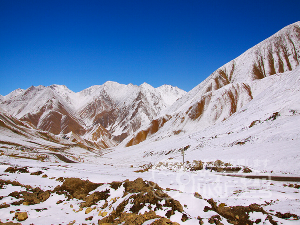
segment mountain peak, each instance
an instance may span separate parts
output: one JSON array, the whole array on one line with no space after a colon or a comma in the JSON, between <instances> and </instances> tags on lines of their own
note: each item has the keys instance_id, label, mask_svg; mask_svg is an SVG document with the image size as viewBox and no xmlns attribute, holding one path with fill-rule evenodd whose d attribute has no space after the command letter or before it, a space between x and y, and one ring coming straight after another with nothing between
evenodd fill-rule
<instances>
[{"instance_id":1,"label":"mountain peak","mask_svg":"<svg viewBox=\"0 0 300 225\"><path fill-rule=\"evenodd\" d=\"M121 89L133 87L129 84L130 85L123 84L117 83L119 82L112 81L108 81L106 82L102 85L99 85L107 91L111 91L116 92L116 90L120 91Z\"/></svg>"},{"instance_id":2,"label":"mountain peak","mask_svg":"<svg viewBox=\"0 0 300 225\"><path fill-rule=\"evenodd\" d=\"M154 87L149 84L145 82L141 84L140 87L140 88L147 89L153 89Z\"/></svg>"},{"instance_id":3,"label":"mountain peak","mask_svg":"<svg viewBox=\"0 0 300 225\"><path fill-rule=\"evenodd\" d=\"M106 86L119 85L121 85L117 82L113 81L107 81L102 85Z\"/></svg>"},{"instance_id":4,"label":"mountain peak","mask_svg":"<svg viewBox=\"0 0 300 225\"><path fill-rule=\"evenodd\" d=\"M23 93L25 90L20 88L17 89L13 91L4 97L9 98L15 96L16 96Z\"/></svg>"},{"instance_id":5,"label":"mountain peak","mask_svg":"<svg viewBox=\"0 0 300 225\"><path fill-rule=\"evenodd\" d=\"M59 88L61 88L68 89L66 85L63 85L53 84L47 87L54 89Z\"/></svg>"}]
</instances>

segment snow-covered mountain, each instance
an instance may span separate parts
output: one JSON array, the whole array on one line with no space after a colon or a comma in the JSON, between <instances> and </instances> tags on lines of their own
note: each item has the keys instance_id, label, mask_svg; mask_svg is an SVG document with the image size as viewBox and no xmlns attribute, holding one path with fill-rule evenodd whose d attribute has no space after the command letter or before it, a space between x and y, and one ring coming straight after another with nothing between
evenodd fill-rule
<instances>
[{"instance_id":1,"label":"snow-covered mountain","mask_svg":"<svg viewBox=\"0 0 300 225\"><path fill-rule=\"evenodd\" d=\"M179 98L183 96L186 92L176 87L165 85L155 88L145 83L139 86L130 84L128 85L119 84L115 82L107 82L103 85L99 86L94 86L79 93L85 95L89 93L90 98L87 104L80 108L78 112L79 117L84 121L87 126L92 126L96 124L100 124L108 130L112 134L114 139L120 142L130 134L132 134L144 124L146 124L159 115L161 111L167 108Z\"/></svg>"},{"instance_id":2,"label":"snow-covered mountain","mask_svg":"<svg viewBox=\"0 0 300 225\"><path fill-rule=\"evenodd\" d=\"M47 220L49 224L74 224L95 223L141 224L299 224L300 215L299 190L300 172L299 155L300 137L300 21L283 29L217 70L204 81L188 93L167 85L155 89L146 83L139 86L109 82L75 93L64 86L58 85L32 87L26 90L18 89L6 96L0 96L0 171L1 180L0 218L7 223L40 224Z\"/></svg>"},{"instance_id":3,"label":"snow-covered mountain","mask_svg":"<svg viewBox=\"0 0 300 225\"><path fill-rule=\"evenodd\" d=\"M130 84L125 85L109 81L102 85L96 85L77 93L75 93L63 85L52 85L48 87L41 86L31 87L26 90L18 89L7 95L1 97L0 107L9 114L23 121L29 122L33 126L41 130L48 131L56 135L61 134L65 134L69 137L74 134L92 142L102 147L108 147L116 145L115 141L119 142L140 128L143 124L147 124L178 99L183 96L186 92L176 87L164 85L156 89L145 83L139 86Z\"/></svg>"},{"instance_id":4,"label":"snow-covered mountain","mask_svg":"<svg viewBox=\"0 0 300 225\"><path fill-rule=\"evenodd\" d=\"M292 71L300 65L300 22L297 22L284 28L272 36L247 51L240 56L226 64L214 72L205 80L177 101L165 111L165 115L157 118L150 123L150 125L143 127L135 136L124 141L128 146L139 143L155 133L155 139L167 137L174 134L195 132L228 119L233 114L241 110L267 88L268 84L264 82L264 79L275 74L281 74L288 71ZM269 100L274 101L271 94Z\"/></svg>"},{"instance_id":5,"label":"snow-covered mountain","mask_svg":"<svg viewBox=\"0 0 300 225\"><path fill-rule=\"evenodd\" d=\"M268 77L279 76L286 72L295 70L300 65L300 21L286 27L215 71L205 80L187 93L179 88L166 85L156 88L145 83L139 86L131 84L127 85L109 81L102 85L96 85L75 94L64 85L52 85L48 87L41 86L31 87L26 90L18 89L5 96L0 96L0 109L22 121L26 121L38 129L69 138L75 139L81 143L101 148L114 146L121 143L121 147L135 145L147 139L158 140L180 134L190 134L220 123L243 110L270 86L265 81ZM271 94L268 98L273 101Z\"/></svg>"},{"instance_id":6,"label":"snow-covered mountain","mask_svg":"<svg viewBox=\"0 0 300 225\"><path fill-rule=\"evenodd\" d=\"M75 112L72 106L72 100L70 97L73 93L64 86L52 85L48 87L41 86L35 87L31 87L26 90L17 90L4 97L4 101L2 101L1 105L4 110L11 115L21 120L29 122L39 129L51 132L52 134L68 133L72 131L79 134L85 134L84 124L75 117Z\"/></svg>"}]
</instances>

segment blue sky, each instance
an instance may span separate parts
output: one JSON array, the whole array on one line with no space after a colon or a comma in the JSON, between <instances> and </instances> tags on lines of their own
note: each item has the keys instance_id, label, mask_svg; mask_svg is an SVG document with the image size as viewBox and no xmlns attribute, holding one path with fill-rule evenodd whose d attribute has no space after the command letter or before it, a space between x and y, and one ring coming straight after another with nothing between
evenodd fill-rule
<instances>
[{"instance_id":1,"label":"blue sky","mask_svg":"<svg viewBox=\"0 0 300 225\"><path fill-rule=\"evenodd\" d=\"M167 84L189 91L222 65L235 58L248 49L267 38L285 26L300 20L299 18L300 0L272 1L268 0L236 1L165 0L32 0L0 0L0 94L5 95L18 88L26 89L32 85L40 85L63 84L73 91L77 92L94 85L102 84L108 81L114 81L125 84L131 83L139 85L145 82L155 87Z\"/></svg>"}]
</instances>

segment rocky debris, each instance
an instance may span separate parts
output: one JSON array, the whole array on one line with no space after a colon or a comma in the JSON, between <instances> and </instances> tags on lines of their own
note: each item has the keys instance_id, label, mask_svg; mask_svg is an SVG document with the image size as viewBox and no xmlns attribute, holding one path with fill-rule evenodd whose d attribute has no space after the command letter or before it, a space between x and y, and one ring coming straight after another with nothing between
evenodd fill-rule
<instances>
[{"instance_id":1,"label":"rocky debris","mask_svg":"<svg viewBox=\"0 0 300 225\"><path fill-rule=\"evenodd\" d=\"M182 217L182 221L186 221L190 217L183 213L183 208L179 201L173 199L165 193L162 190L156 183L150 181L150 182L145 181L141 178L137 178L136 180L132 181L126 180L123 182L123 186L125 189L123 197L130 195L130 197L123 201L116 207L114 211L100 221L102 223L118 223L125 222L125 224L141 224L145 221L150 219L161 218L156 215L155 211L164 209L165 208L169 208L165 216L169 218L177 211L183 214ZM145 207L148 207L149 211L148 213L141 214L139 211ZM124 212L126 206L127 209L130 205L129 212ZM167 222L172 222L167 219L165 218ZM127 221L132 221L131 223Z\"/></svg>"},{"instance_id":2,"label":"rocky debris","mask_svg":"<svg viewBox=\"0 0 300 225\"><path fill-rule=\"evenodd\" d=\"M151 191L154 189L159 190L163 190L158 185L153 182L149 181L147 184L142 178L137 178L137 179L133 181L125 180L123 185L125 189L125 195L128 193L137 193L141 192L143 193Z\"/></svg>"},{"instance_id":3,"label":"rocky debris","mask_svg":"<svg viewBox=\"0 0 300 225\"><path fill-rule=\"evenodd\" d=\"M210 166L206 166L205 169L207 170L219 172L237 172L241 170L241 167L224 167Z\"/></svg>"},{"instance_id":4,"label":"rocky debris","mask_svg":"<svg viewBox=\"0 0 300 225\"><path fill-rule=\"evenodd\" d=\"M286 185L288 184L284 184L282 185L286 187L287 186L293 188L300 189L300 185L296 184L290 184Z\"/></svg>"},{"instance_id":5,"label":"rocky debris","mask_svg":"<svg viewBox=\"0 0 300 225\"><path fill-rule=\"evenodd\" d=\"M38 204L47 200L50 196L51 191L48 190L46 191L41 190L39 187L35 188L33 188L29 185L24 185L16 181L4 180L0 179L0 188L3 188L3 185L7 185L10 184L14 186L18 186L26 188L26 191L19 191L21 192L15 191L7 195L13 197L20 200L16 202L13 202L12 205L21 205L21 204L25 205L29 205ZM2 204L3 207L8 206Z\"/></svg>"},{"instance_id":6,"label":"rocky debris","mask_svg":"<svg viewBox=\"0 0 300 225\"><path fill-rule=\"evenodd\" d=\"M16 172L23 173L29 173L28 167L9 167L3 172L16 173Z\"/></svg>"},{"instance_id":7,"label":"rocky debris","mask_svg":"<svg viewBox=\"0 0 300 225\"><path fill-rule=\"evenodd\" d=\"M86 207L85 214L89 214L93 209L89 207L87 209Z\"/></svg>"},{"instance_id":8,"label":"rocky debris","mask_svg":"<svg viewBox=\"0 0 300 225\"><path fill-rule=\"evenodd\" d=\"M50 197L50 193L52 193L48 190L49 191L43 191L39 187L32 189L32 188L26 191L22 191L18 192L16 191L9 194L9 196L11 196L17 199L22 199L20 200L11 204L13 205L21 205L19 204L27 205L31 205L38 204L45 201Z\"/></svg>"},{"instance_id":9,"label":"rocky debris","mask_svg":"<svg viewBox=\"0 0 300 225\"><path fill-rule=\"evenodd\" d=\"M278 112L276 112L271 115L273 116L271 116L266 120L268 121L269 120L273 121L277 119L280 115L280 113Z\"/></svg>"},{"instance_id":10,"label":"rocky debris","mask_svg":"<svg viewBox=\"0 0 300 225\"><path fill-rule=\"evenodd\" d=\"M220 160L217 160L213 162L207 162L206 166L205 167L206 170L214 171L219 172L238 172L243 168L239 166L234 166L230 163L224 162Z\"/></svg>"},{"instance_id":11,"label":"rocky debris","mask_svg":"<svg viewBox=\"0 0 300 225\"><path fill-rule=\"evenodd\" d=\"M95 204L99 201L101 200L105 200L110 196L109 191L110 190L106 190L104 191L100 191L102 192L97 191L88 196L87 195L84 199L84 202L79 205L83 208L84 207L89 207Z\"/></svg>"},{"instance_id":12,"label":"rocky debris","mask_svg":"<svg viewBox=\"0 0 300 225\"><path fill-rule=\"evenodd\" d=\"M135 172L145 172L149 170L150 169L156 170L156 169L160 170L161 169L166 170L176 171L176 169L183 169L186 171L197 171L205 169L206 170L211 172L213 171L217 172L230 173L236 173L240 171L244 173L250 173L253 171L249 168L244 166L234 166L231 164L227 162L223 162L220 160L213 161L209 162L203 162L200 160L193 160L192 162L188 161L184 162L185 163L179 162L174 162L170 161L158 162L157 164L153 165L151 163L140 166L142 169L134 171Z\"/></svg>"},{"instance_id":13,"label":"rocky debris","mask_svg":"<svg viewBox=\"0 0 300 225\"><path fill-rule=\"evenodd\" d=\"M202 199L202 196L197 192L195 192L194 195L194 197L201 199Z\"/></svg>"},{"instance_id":14,"label":"rocky debris","mask_svg":"<svg viewBox=\"0 0 300 225\"><path fill-rule=\"evenodd\" d=\"M296 215L297 214L286 213L282 214L281 212L276 212L275 216L279 218L286 219L290 219L292 216L292 219L299 220L300 218L300 216Z\"/></svg>"},{"instance_id":15,"label":"rocky debris","mask_svg":"<svg viewBox=\"0 0 300 225\"><path fill-rule=\"evenodd\" d=\"M182 216L181 221L184 222L188 220L190 218L187 216L188 215L183 213Z\"/></svg>"},{"instance_id":16,"label":"rocky debris","mask_svg":"<svg viewBox=\"0 0 300 225\"><path fill-rule=\"evenodd\" d=\"M30 186L28 185L23 185L17 181L4 180L0 179L0 188L2 189L4 185L6 185L10 184L14 186L29 187L30 189Z\"/></svg>"},{"instance_id":17,"label":"rocky debris","mask_svg":"<svg viewBox=\"0 0 300 225\"><path fill-rule=\"evenodd\" d=\"M166 218L162 218L164 217L160 218L160 219L155 221L152 223L150 224L153 225L179 225L179 223L173 222Z\"/></svg>"},{"instance_id":18,"label":"rocky debris","mask_svg":"<svg viewBox=\"0 0 300 225\"><path fill-rule=\"evenodd\" d=\"M122 184L122 182L118 182L114 181L111 183L110 184L111 188L115 189L116 191Z\"/></svg>"},{"instance_id":19,"label":"rocky debris","mask_svg":"<svg viewBox=\"0 0 300 225\"><path fill-rule=\"evenodd\" d=\"M88 193L94 190L98 187L102 185L103 184L99 184L91 182L88 180L82 180L79 178L65 178L63 184L56 187L55 186L54 192L58 193L59 194L63 194L70 199L75 198L79 199L83 199L87 197Z\"/></svg>"},{"instance_id":20,"label":"rocky debris","mask_svg":"<svg viewBox=\"0 0 300 225\"><path fill-rule=\"evenodd\" d=\"M252 212L261 212L264 214L268 214L263 208L256 204L252 204L248 206L233 206L229 207L224 204L220 203L218 207L217 203L212 199L207 200L207 201L211 206L212 207L205 206L204 211L206 212L210 210L214 211L223 217L226 218L229 223L238 224L253 224L253 223L249 218L249 213ZM219 218L215 217L210 221L214 220L214 221L218 219Z\"/></svg>"},{"instance_id":21,"label":"rocky debris","mask_svg":"<svg viewBox=\"0 0 300 225\"><path fill-rule=\"evenodd\" d=\"M93 216L91 216L85 219L87 221L91 221L93 218Z\"/></svg>"},{"instance_id":22,"label":"rocky debris","mask_svg":"<svg viewBox=\"0 0 300 225\"><path fill-rule=\"evenodd\" d=\"M28 216L27 212L16 212L15 214L15 218L19 221L20 221L20 222L25 220L29 217Z\"/></svg>"},{"instance_id":23,"label":"rocky debris","mask_svg":"<svg viewBox=\"0 0 300 225\"><path fill-rule=\"evenodd\" d=\"M200 225L204 224L203 219L203 217L202 219L199 215L197 218L197 220L198 220Z\"/></svg>"},{"instance_id":24,"label":"rocky debris","mask_svg":"<svg viewBox=\"0 0 300 225\"><path fill-rule=\"evenodd\" d=\"M268 215L266 219L266 220L270 220L268 221L273 225L277 225L278 224L277 221L273 220L272 216L270 215Z\"/></svg>"},{"instance_id":25,"label":"rocky debris","mask_svg":"<svg viewBox=\"0 0 300 225\"><path fill-rule=\"evenodd\" d=\"M100 224L107 223L121 223L126 222L123 224L141 224L148 220L157 218L154 224L178 224L171 222L170 218L176 211L182 214L181 220L185 221L189 219L188 215L184 213L183 208L179 201L173 199L165 193L163 191L156 183L145 181L141 178L132 181L126 180L122 182L113 182L108 184L112 189L116 190L121 187L124 187L123 196L116 197L112 198L108 201L111 189L107 189L102 191L94 191L97 187L103 185L98 183L94 183L88 180L84 180L77 178L59 178L63 183L57 186L52 190L43 191L39 187L33 188L30 186L26 186L14 181L8 181L0 180L0 186L8 184L25 187L27 191L16 191L9 194L9 196L14 197L20 201L13 202L12 205L31 205L38 204L48 199L51 193L64 194L69 200L75 198L81 200L79 212L80 211L84 210L85 214L92 214L92 211L97 208L90 206L95 205L101 200L105 200L105 202L102 206L103 211L100 211L98 216L104 217L99 222ZM106 208L117 202L119 198L124 198L115 208L111 213L106 212ZM155 211L166 209L169 208L165 215L168 219L157 215ZM25 213L21 214L17 214L20 222L25 217ZM140 210L145 207L148 207L149 211L140 214ZM86 218L87 222L90 220L96 215L92 215ZM11 205L6 204L2 204L1 207L8 207ZM63 200L59 200L56 204L60 204L64 202ZM91 191L95 192L90 194Z\"/></svg>"},{"instance_id":26,"label":"rocky debris","mask_svg":"<svg viewBox=\"0 0 300 225\"><path fill-rule=\"evenodd\" d=\"M243 168L243 173L251 173L252 171L250 168L246 167Z\"/></svg>"},{"instance_id":27,"label":"rocky debris","mask_svg":"<svg viewBox=\"0 0 300 225\"><path fill-rule=\"evenodd\" d=\"M138 213L140 209L141 209L147 204L145 203L150 203L150 205L155 205L155 207L154 211L160 209L162 209L162 207L171 207L169 214L173 215L174 211L183 212L183 208L181 204L176 200L173 199L161 190L163 189L153 182L146 182L141 178L137 178L137 179L133 181L128 181L127 179L124 183L125 190L125 194L126 196L126 192L131 193L137 193L137 194L130 196L133 200L133 206L129 209L134 213ZM161 202L164 198L165 202L162 206Z\"/></svg>"},{"instance_id":28,"label":"rocky debris","mask_svg":"<svg viewBox=\"0 0 300 225\"><path fill-rule=\"evenodd\" d=\"M203 162L200 160L195 160L194 159L193 164L190 169L190 171L196 171L204 169L203 168Z\"/></svg>"},{"instance_id":29,"label":"rocky debris","mask_svg":"<svg viewBox=\"0 0 300 225\"><path fill-rule=\"evenodd\" d=\"M208 210L214 211L219 214L211 217L208 221L209 223L214 224L222 224L221 222L222 218L220 216L226 218L228 223L239 225L259 223L261 222L261 219L257 219L256 221L251 221L249 217L249 213L254 212L261 212L261 213L266 215L265 221L266 220L267 222L267 220L273 225L277 224L278 223L274 220L273 216L284 219L290 219L291 217L295 220L299 220L300 218L300 217L295 214L287 213L281 214L283 213L278 212L277 211L275 215L273 215L265 211L262 207L257 204L252 204L248 206L226 206L226 204L222 203L221 202L218 206L217 203L212 199L207 200L207 201L211 206L212 207L205 206L204 211L205 212L210 211Z\"/></svg>"},{"instance_id":30,"label":"rocky debris","mask_svg":"<svg viewBox=\"0 0 300 225\"><path fill-rule=\"evenodd\" d=\"M66 178L60 177L56 179L56 181L63 182L64 182L64 179Z\"/></svg>"},{"instance_id":31,"label":"rocky debris","mask_svg":"<svg viewBox=\"0 0 300 225\"><path fill-rule=\"evenodd\" d=\"M41 209L33 209L37 212L40 212L45 210L49 210L47 208L43 208Z\"/></svg>"},{"instance_id":32,"label":"rocky debris","mask_svg":"<svg viewBox=\"0 0 300 225\"><path fill-rule=\"evenodd\" d=\"M11 206L5 202L1 204L0 205L0 209L3 208L7 208Z\"/></svg>"},{"instance_id":33,"label":"rocky debris","mask_svg":"<svg viewBox=\"0 0 300 225\"><path fill-rule=\"evenodd\" d=\"M221 219L220 215L214 215L212 216L208 219L208 222L211 224L215 224L219 225L220 223L220 225L224 223L221 223L222 217Z\"/></svg>"},{"instance_id":34,"label":"rocky debris","mask_svg":"<svg viewBox=\"0 0 300 225\"><path fill-rule=\"evenodd\" d=\"M30 173L30 175L40 175L44 173L41 171L38 171Z\"/></svg>"}]
</instances>

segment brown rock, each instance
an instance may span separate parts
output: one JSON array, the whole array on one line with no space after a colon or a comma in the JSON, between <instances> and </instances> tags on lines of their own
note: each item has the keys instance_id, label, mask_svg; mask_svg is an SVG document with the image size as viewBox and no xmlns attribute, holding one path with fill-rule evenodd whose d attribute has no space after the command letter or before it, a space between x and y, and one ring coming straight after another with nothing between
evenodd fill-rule
<instances>
[{"instance_id":1,"label":"brown rock","mask_svg":"<svg viewBox=\"0 0 300 225\"><path fill-rule=\"evenodd\" d=\"M166 218L160 218L160 219L153 222L152 225L179 225L179 223L173 222Z\"/></svg>"},{"instance_id":2,"label":"brown rock","mask_svg":"<svg viewBox=\"0 0 300 225\"><path fill-rule=\"evenodd\" d=\"M27 219L28 217L28 216L27 212L18 212L14 214L16 215L15 216L18 221L23 221Z\"/></svg>"},{"instance_id":3,"label":"brown rock","mask_svg":"<svg viewBox=\"0 0 300 225\"><path fill-rule=\"evenodd\" d=\"M201 199L202 199L202 196L197 192L195 192L194 195L194 197Z\"/></svg>"},{"instance_id":4,"label":"brown rock","mask_svg":"<svg viewBox=\"0 0 300 225\"><path fill-rule=\"evenodd\" d=\"M85 210L85 214L89 214L92 210L93 209L89 207Z\"/></svg>"}]
</instances>

